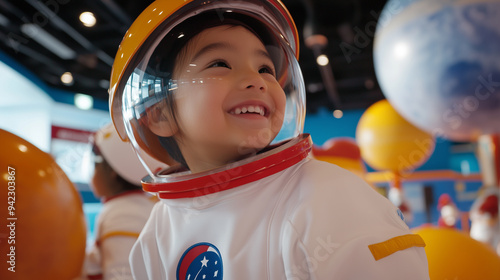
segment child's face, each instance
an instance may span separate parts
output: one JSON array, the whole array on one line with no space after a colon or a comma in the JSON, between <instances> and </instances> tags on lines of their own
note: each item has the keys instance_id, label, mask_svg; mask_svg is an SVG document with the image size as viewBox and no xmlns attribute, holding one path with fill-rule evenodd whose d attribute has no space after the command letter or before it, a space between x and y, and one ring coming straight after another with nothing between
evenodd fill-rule
<instances>
[{"instance_id":1,"label":"child's face","mask_svg":"<svg viewBox=\"0 0 500 280\"><path fill-rule=\"evenodd\" d=\"M241 26L229 26L225 25L208 29L195 36L185 49L186 53L179 57L174 73L178 86L175 97L178 127L175 137L190 169L195 172L211 169L245 157L265 147L275 138L282 126L286 104L286 96L275 76L275 68L271 59L263 44L252 32Z\"/></svg>"}]
</instances>

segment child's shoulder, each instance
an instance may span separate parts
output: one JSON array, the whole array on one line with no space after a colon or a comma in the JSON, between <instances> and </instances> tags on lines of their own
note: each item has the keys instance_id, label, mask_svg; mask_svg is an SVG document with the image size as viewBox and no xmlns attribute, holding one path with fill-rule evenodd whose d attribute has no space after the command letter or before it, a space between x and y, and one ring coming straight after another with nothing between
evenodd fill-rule
<instances>
[{"instance_id":1,"label":"child's shoulder","mask_svg":"<svg viewBox=\"0 0 500 280\"><path fill-rule=\"evenodd\" d=\"M397 208L386 198L375 190L365 181L356 175L342 168L332 164L311 159L296 168L297 173L289 182L286 203L287 214L285 219L294 229L301 238L311 233L335 236L344 241L350 239L352 234L363 235L373 235L377 232L383 235L390 233L408 233L408 228L400 216Z\"/></svg>"},{"instance_id":2,"label":"child's shoulder","mask_svg":"<svg viewBox=\"0 0 500 280\"><path fill-rule=\"evenodd\" d=\"M367 182L355 174L345 169L334 164L310 158L306 160L303 164L296 166L294 171L292 171L299 181L305 181L316 189L328 188L337 191L346 192L348 187L354 191L362 191L366 189L371 189Z\"/></svg>"},{"instance_id":3,"label":"child's shoulder","mask_svg":"<svg viewBox=\"0 0 500 280\"><path fill-rule=\"evenodd\" d=\"M335 213L342 215L348 214L354 216L360 216L370 217L388 214L396 214L397 208L386 198L379 193L363 179L351 172L336 165L320 161L314 159L310 159L295 168L293 176L289 182L289 186L293 202L289 201L294 205L296 210L300 212L316 211L329 211L328 215Z\"/></svg>"}]
</instances>

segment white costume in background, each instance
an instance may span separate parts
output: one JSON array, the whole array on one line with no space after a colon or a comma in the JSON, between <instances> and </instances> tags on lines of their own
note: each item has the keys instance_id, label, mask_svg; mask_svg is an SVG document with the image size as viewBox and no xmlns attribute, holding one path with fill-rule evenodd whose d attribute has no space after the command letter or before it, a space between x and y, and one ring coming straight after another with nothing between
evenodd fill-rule
<instances>
[{"instance_id":1,"label":"white costume in background","mask_svg":"<svg viewBox=\"0 0 500 280\"><path fill-rule=\"evenodd\" d=\"M489 245L500 255L500 222L498 212L498 203L500 196L500 192L497 186L488 187L480 194L471 207L470 212L470 218L471 222L470 235L472 238Z\"/></svg>"},{"instance_id":2,"label":"white costume in background","mask_svg":"<svg viewBox=\"0 0 500 280\"><path fill-rule=\"evenodd\" d=\"M121 280L132 279L128 259L129 254L132 247L144 226L157 199L141 191L130 191L111 198L103 202L103 207L97 218L95 229L95 242L88 254L85 263L86 274L89 279L114 279Z\"/></svg>"},{"instance_id":3,"label":"white costume in background","mask_svg":"<svg viewBox=\"0 0 500 280\"><path fill-rule=\"evenodd\" d=\"M306 134L276 148L257 156L255 160L215 174L207 174L197 181L188 180L165 184L159 187L143 186L150 191L154 189L163 197L180 197L173 199L163 199L155 206L145 227L131 253L130 260L134 276L136 280L181 279L273 279L340 279L364 280L369 279L397 280L429 279L427 263L423 241L419 236L411 233L394 205L355 175L337 166L307 157L311 143ZM193 190L193 182L205 188ZM235 180L242 180L242 184L232 185ZM182 192L183 184L187 191Z\"/></svg>"}]
</instances>

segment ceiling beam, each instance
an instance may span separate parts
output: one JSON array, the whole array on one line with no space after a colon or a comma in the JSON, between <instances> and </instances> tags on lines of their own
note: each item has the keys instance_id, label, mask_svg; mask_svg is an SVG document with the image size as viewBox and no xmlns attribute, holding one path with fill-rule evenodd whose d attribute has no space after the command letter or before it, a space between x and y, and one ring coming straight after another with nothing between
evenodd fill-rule
<instances>
[{"instance_id":1,"label":"ceiling beam","mask_svg":"<svg viewBox=\"0 0 500 280\"><path fill-rule=\"evenodd\" d=\"M123 9L112 0L101 0L101 2L105 5L108 10L112 12L122 23L124 25L128 28L132 23L133 19L123 11Z\"/></svg>"},{"instance_id":2,"label":"ceiling beam","mask_svg":"<svg viewBox=\"0 0 500 280\"><path fill-rule=\"evenodd\" d=\"M41 2L36 0L26 0L29 4L38 10L44 15L46 15L51 22L59 29L67 34L82 46L89 51L96 53L97 57L110 66L112 66L114 59L103 51L94 46L93 44L82 35L63 20L55 13Z\"/></svg>"},{"instance_id":3,"label":"ceiling beam","mask_svg":"<svg viewBox=\"0 0 500 280\"><path fill-rule=\"evenodd\" d=\"M65 72L64 67L58 64L52 59L40 53L40 51L34 50L30 48L25 44L22 44L18 42L13 40L4 34L0 32L0 41L4 43L5 45L9 47L16 53L21 53L42 64L52 69L57 73L58 72L62 73Z\"/></svg>"}]
</instances>

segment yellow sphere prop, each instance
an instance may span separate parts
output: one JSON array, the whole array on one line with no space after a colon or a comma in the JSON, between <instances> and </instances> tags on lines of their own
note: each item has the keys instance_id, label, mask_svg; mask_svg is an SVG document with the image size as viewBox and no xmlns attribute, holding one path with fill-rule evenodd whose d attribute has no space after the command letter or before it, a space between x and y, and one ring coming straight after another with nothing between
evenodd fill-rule
<instances>
[{"instance_id":1,"label":"yellow sphere prop","mask_svg":"<svg viewBox=\"0 0 500 280\"><path fill-rule=\"evenodd\" d=\"M372 167L379 170L387 170L399 173L416 169L426 161L434 150L435 144L433 136L426 132L416 127L403 118L392 106L387 100L381 100L369 107L363 114L358 123L356 131L356 140L359 146L363 160Z\"/></svg>"},{"instance_id":2,"label":"yellow sphere prop","mask_svg":"<svg viewBox=\"0 0 500 280\"><path fill-rule=\"evenodd\" d=\"M425 250L428 259L430 279L433 280L456 279L465 280L490 279L500 279L500 258L491 248L484 244L471 238L466 234L458 230L454 229L431 227L422 227L414 230L414 232L420 235L424 240L426 244Z\"/></svg>"},{"instance_id":3,"label":"yellow sphere prop","mask_svg":"<svg viewBox=\"0 0 500 280\"><path fill-rule=\"evenodd\" d=\"M2 187L0 194L1 209L0 214L1 227L0 236L0 279L70 280L79 277L85 255L86 225L80 197L74 186L51 156L21 138L4 130L0 130L0 142L2 149L0 157L0 183Z\"/></svg>"}]
</instances>

